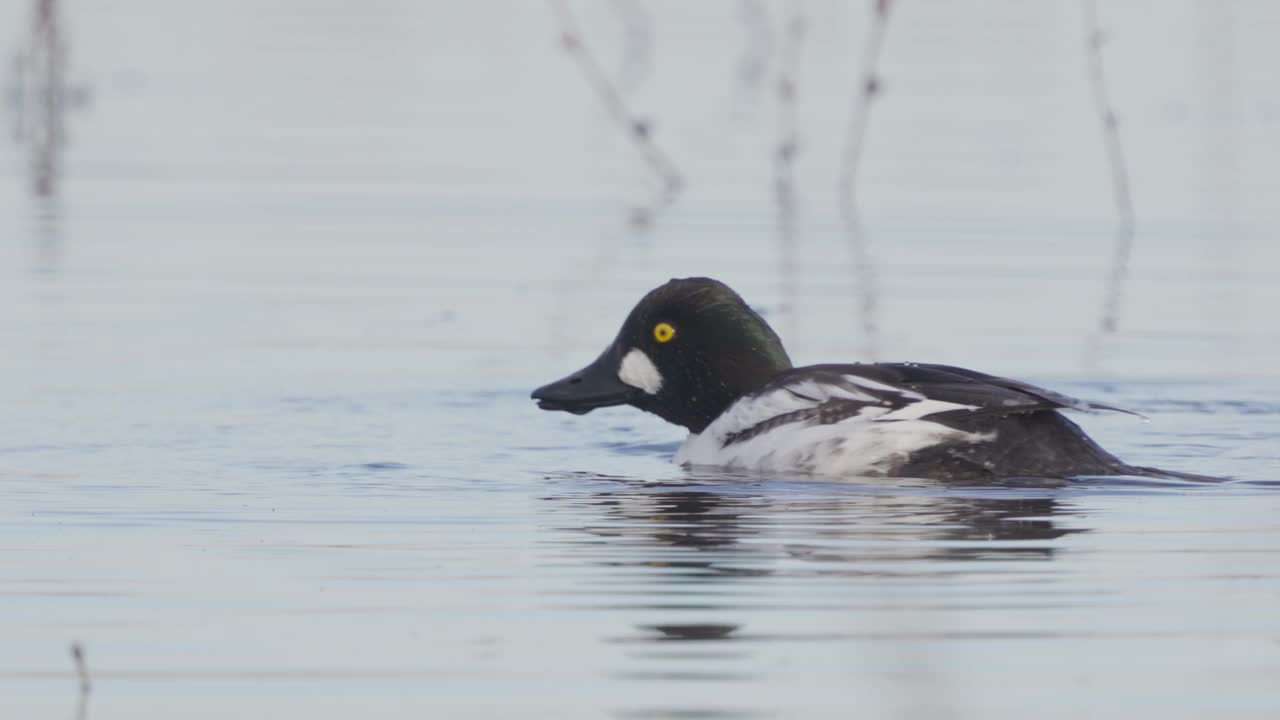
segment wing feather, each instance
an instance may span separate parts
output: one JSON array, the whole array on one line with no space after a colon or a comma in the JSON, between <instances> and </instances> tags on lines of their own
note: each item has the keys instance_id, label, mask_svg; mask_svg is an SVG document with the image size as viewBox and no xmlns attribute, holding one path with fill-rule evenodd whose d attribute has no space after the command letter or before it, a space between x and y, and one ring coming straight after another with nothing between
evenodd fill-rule
<instances>
[{"instance_id":1,"label":"wing feather","mask_svg":"<svg viewBox=\"0 0 1280 720\"><path fill-rule=\"evenodd\" d=\"M885 421L920 418L953 413L1002 415L1068 409L1088 412L1113 411L1141 416L1137 413L1106 404L1083 400L1024 382L946 365L903 363L881 363L877 364L813 365L784 372L759 391L757 395L786 387L795 397L807 400L819 407L835 402L839 404L860 403L865 407L883 407L889 410L876 419Z\"/></svg>"}]
</instances>

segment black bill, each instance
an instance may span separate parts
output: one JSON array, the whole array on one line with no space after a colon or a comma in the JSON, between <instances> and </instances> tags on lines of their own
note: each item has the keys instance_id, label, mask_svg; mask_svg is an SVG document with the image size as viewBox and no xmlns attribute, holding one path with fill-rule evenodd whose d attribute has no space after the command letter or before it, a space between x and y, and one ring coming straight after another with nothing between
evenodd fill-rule
<instances>
[{"instance_id":1,"label":"black bill","mask_svg":"<svg viewBox=\"0 0 1280 720\"><path fill-rule=\"evenodd\" d=\"M565 411L577 414L584 414L598 408L625 404L642 394L640 390L624 383L618 378L619 358L615 348L611 347L588 366L564 378L536 389L531 395L541 409L555 411Z\"/></svg>"}]
</instances>

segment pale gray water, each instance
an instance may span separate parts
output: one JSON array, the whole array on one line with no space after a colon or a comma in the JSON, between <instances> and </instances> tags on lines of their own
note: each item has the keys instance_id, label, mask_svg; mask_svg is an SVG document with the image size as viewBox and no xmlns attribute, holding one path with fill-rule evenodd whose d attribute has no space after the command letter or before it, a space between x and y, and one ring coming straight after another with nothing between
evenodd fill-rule
<instances>
[{"instance_id":1,"label":"pale gray water","mask_svg":"<svg viewBox=\"0 0 1280 720\"><path fill-rule=\"evenodd\" d=\"M861 195L878 275L879 358L947 362L1013 375L1147 414L1080 419L1103 444L1132 462L1239 478L1224 485L1084 481L973 488L918 481L689 474L670 464L680 431L622 408L579 417L537 411L528 390L591 360L641 293L674 275L715 274L774 319L798 362L860 359L859 294L831 191L863 21L843 3L815 2L801 85L800 226L791 244L777 237L769 176L775 112L767 90L740 77L752 64L740 3L633 2L578 8L608 71L621 77L689 178L688 192L648 230L627 227L625 210L650 194L647 176L561 53L545 6L534 3L60 3L68 60L62 110L50 116L6 75L8 127L63 122L66 142L0 144L0 674L0 718L285 717L904 717L1275 717L1280 715L1280 308L1276 42L1280 14L1266 3L1101 2L1140 222L1117 333L1096 339L1114 230L1109 177L1085 77L1075 5L906 3L886 46L886 98L873 117ZM0 55L30 53L30 3L0 2ZM84 644L95 689L79 709L70 643ZM656 47L623 56L651 19Z\"/></svg>"}]
</instances>

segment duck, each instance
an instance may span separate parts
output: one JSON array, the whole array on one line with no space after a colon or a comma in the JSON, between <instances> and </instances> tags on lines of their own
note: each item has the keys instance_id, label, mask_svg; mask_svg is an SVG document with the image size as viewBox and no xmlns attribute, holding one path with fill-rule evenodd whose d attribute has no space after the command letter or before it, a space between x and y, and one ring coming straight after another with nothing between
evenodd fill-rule
<instances>
[{"instance_id":1,"label":"duck","mask_svg":"<svg viewBox=\"0 0 1280 720\"><path fill-rule=\"evenodd\" d=\"M534 390L531 396L543 410L583 414L605 407L629 405L690 431L674 458L682 466L850 477L903 477L972 481L1019 477L1058 478L1125 475L1171 477L1180 473L1127 464L1101 447L1061 411L1130 412L1110 405L1082 400L1021 381L947 365L905 362L793 365L776 331L724 282L706 277L675 278L646 294L630 312L614 340L585 368Z\"/></svg>"}]
</instances>

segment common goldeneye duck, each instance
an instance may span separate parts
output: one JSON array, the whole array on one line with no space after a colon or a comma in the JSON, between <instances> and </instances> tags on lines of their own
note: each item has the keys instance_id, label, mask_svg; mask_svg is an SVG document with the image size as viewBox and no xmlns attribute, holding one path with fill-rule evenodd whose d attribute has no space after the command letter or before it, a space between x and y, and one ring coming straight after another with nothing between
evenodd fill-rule
<instances>
[{"instance_id":1,"label":"common goldeneye duck","mask_svg":"<svg viewBox=\"0 0 1280 720\"><path fill-rule=\"evenodd\" d=\"M776 332L727 285L710 278L675 279L648 293L629 314L615 340L588 367L532 392L540 408L583 414L597 408L627 404L689 429L691 434L676 454L677 463L768 471L794 471L833 475L886 476L961 479L1095 475L1180 475L1126 464L1101 448L1059 410L1125 410L1081 400L1015 380L944 365L907 363L829 364L794 368Z\"/></svg>"}]
</instances>

